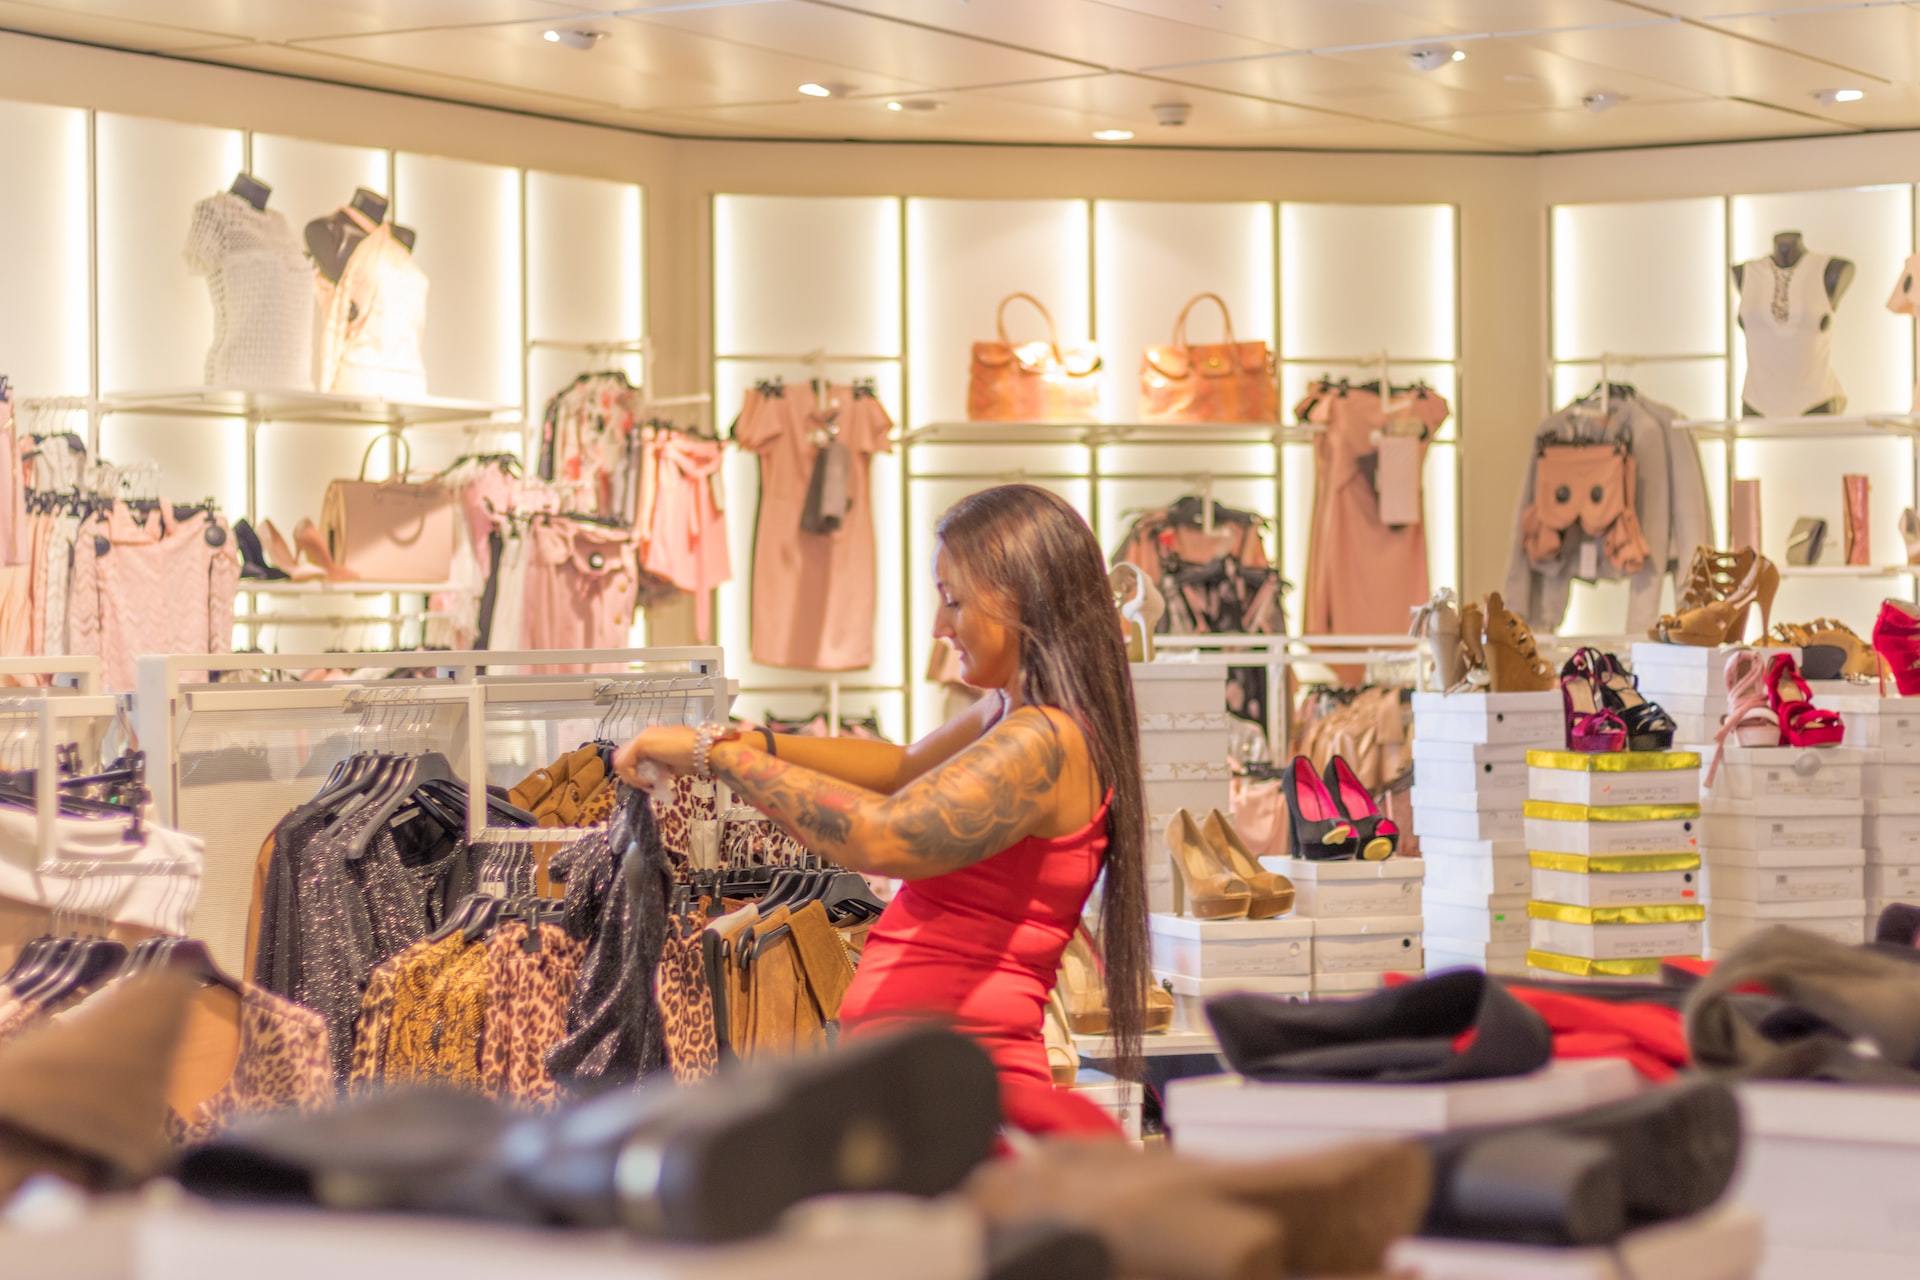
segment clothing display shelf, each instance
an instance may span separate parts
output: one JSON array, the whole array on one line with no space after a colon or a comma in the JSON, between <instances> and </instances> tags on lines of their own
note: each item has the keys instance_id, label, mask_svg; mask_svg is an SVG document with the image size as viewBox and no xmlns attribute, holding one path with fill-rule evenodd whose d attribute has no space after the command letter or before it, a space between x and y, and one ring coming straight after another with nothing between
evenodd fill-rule
<instances>
[{"instance_id":1,"label":"clothing display shelf","mask_svg":"<svg viewBox=\"0 0 1920 1280\"><path fill-rule=\"evenodd\" d=\"M699 723L727 718L737 687L725 677L722 651L715 646L641 649L293 654L149 655L138 660L137 728L149 754L149 776L159 820L172 826L180 801L179 759L191 719L197 713L254 713L282 717L291 712L335 713L345 729L368 708L387 700L401 707L456 706L464 709L464 740L442 742L452 760L468 762L468 835L471 840L527 840L525 829L488 829L479 794L484 785L490 720L546 723L545 759L578 744L559 740L559 722L601 721L629 711L636 723ZM267 677L278 671L317 668L376 671L431 666L434 675L420 679L367 678L321 681L259 679L209 683L205 672L232 672ZM599 668L579 673L501 674L495 669L577 665ZM539 837L544 844L579 836L549 832Z\"/></svg>"},{"instance_id":2,"label":"clothing display shelf","mask_svg":"<svg viewBox=\"0 0 1920 1280\"><path fill-rule=\"evenodd\" d=\"M1414 685L1424 659L1423 641L1407 635L1327 635L1297 636L1219 633L1221 634L1155 635L1156 662L1180 663L1200 656L1210 659L1229 659L1234 666L1259 666L1265 670L1268 691L1283 690L1282 673L1291 668L1314 665L1336 666L1365 665L1374 682ZM1270 695L1266 729L1269 745L1291 742L1291 710L1286 697Z\"/></svg>"},{"instance_id":3,"label":"clothing display shelf","mask_svg":"<svg viewBox=\"0 0 1920 1280\"><path fill-rule=\"evenodd\" d=\"M110 721L121 713L121 703L115 696L96 692L102 676L98 658L0 659L0 676L79 677L80 687L53 685L0 691L0 741L9 738L18 728L27 728L31 745L31 766L35 772L35 832L37 864L44 867L57 857L56 835L57 791L48 781L57 776L56 757L59 744L72 739L64 727L79 722Z\"/></svg>"},{"instance_id":4,"label":"clothing display shelf","mask_svg":"<svg viewBox=\"0 0 1920 1280\"><path fill-rule=\"evenodd\" d=\"M788 697L798 695L813 695L824 700L827 719L827 737L839 737L844 708L843 701L846 695L900 694L901 690L898 685L848 681L830 676L823 680L794 684L780 684L740 686L737 691L739 695L751 697Z\"/></svg>"}]
</instances>

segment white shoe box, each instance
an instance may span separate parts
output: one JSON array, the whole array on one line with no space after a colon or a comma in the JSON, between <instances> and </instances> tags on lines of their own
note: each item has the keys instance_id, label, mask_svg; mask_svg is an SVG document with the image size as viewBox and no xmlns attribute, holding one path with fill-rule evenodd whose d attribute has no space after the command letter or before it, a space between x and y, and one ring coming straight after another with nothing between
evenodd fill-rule
<instances>
[{"instance_id":1,"label":"white shoe box","mask_svg":"<svg viewBox=\"0 0 1920 1280\"><path fill-rule=\"evenodd\" d=\"M1518 945L1524 947L1529 937L1526 895L1505 895L1470 905L1457 904L1428 900L1423 918L1426 933L1479 943Z\"/></svg>"},{"instance_id":2,"label":"white shoe box","mask_svg":"<svg viewBox=\"0 0 1920 1280\"><path fill-rule=\"evenodd\" d=\"M1174 903L1173 873L1170 863L1165 856L1155 858L1150 855L1145 870L1145 883L1149 912L1174 914Z\"/></svg>"},{"instance_id":3,"label":"white shoe box","mask_svg":"<svg viewBox=\"0 0 1920 1280\"><path fill-rule=\"evenodd\" d=\"M1387 1264L1400 1280L1649 1280L1754 1280L1764 1252L1765 1236L1759 1216L1746 1209L1718 1207L1702 1215L1634 1230L1610 1247L1569 1248L1418 1237L1397 1241L1388 1252Z\"/></svg>"},{"instance_id":4,"label":"white shoe box","mask_svg":"<svg viewBox=\"0 0 1920 1280\"><path fill-rule=\"evenodd\" d=\"M1920 903L1920 864L1880 864L1870 863L1864 869L1864 892L1867 899L1874 903L1897 902ZM1877 915L1876 911L1869 911L1870 915Z\"/></svg>"},{"instance_id":5,"label":"white shoe box","mask_svg":"<svg viewBox=\"0 0 1920 1280\"><path fill-rule=\"evenodd\" d=\"M1816 812L1793 814L1767 813L1768 802L1760 800L1735 807L1712 805L1703 808L1701 823L1701 846L1713 849L1778 850L1810 853L1861 848L1867 844L1862 802L1798 801L1796 805L1814 808ZM1920 857L1920 814L1913 819L1916 857Z\"/></svg>"},{"instance_id":6,"label":"white shoe box","mask_svg":"<svg viewBox=\"0 0 1920 1280\"><path fill-rule=\"evenodd\" d=\"M1396 974L1415 979L1425 977L1425 968L1395 968L1390 970L1344 972L1331 974L1317 973L1312 977L1311 1000L1348 998L1380 989L1389 974Z\"/></svg>"},{"instance_id":7,"label":"white shoe box","mask_svg":"<svg viewBox=\"0 0 1920 1280\"><path fill-rule=\"evenodd\" d=\"M1598 755L1537 750L1529 753L1528 799L1592 806L1699 804L1700 797L1700 757L1693 752L1621 753ZM1597 767L1604 763L1621 763L1661 760L1661 768L1611 770ZM1573 762L1586 762L1586 768L1570 767Z\"/></svg>"},{"instance_id":8,"label":"white shoe box","mask_svg":"<svg viewBox=\"0 0 1920 1280\"><path fill-rule=\"evenodd\" d=\"M1173 1080L1166 1089L1166 1117L1185 1154L1207 1158L1246 1160L1310 1152L1359 1140L1390 1140L1485 1125L1526 1121L1628 1097L1640 1089L1638 1074L1622 1059L1563 1059L1527 1076L1436 1084L1401 1085L1376 1083L1263 1083L1232 1075Z\"/></svg>"},{"instance_id":9,"label":"white shoe box","mask_svg":"<svg viewBox=\"0 0 1920 1280\"><path fill-rule=\"evenodd\" d=\"M1729 743L1726 748L1712 791L1716 806L1724 807L1728 801L1744 801L1763 796L1770 799L1859 800L1864 794L1864 774L1869 752L1844 745L1810 748L1782 747L1743 747Z\"/></svg>"},{"instance_id":10,"label":"white shoe box","mask_svg":"<svg viewBox=\"0 0 1920 1280\"><path fill-rule=\"evenodd\" d=\"M1530 889L1530 869L1524 842L1423 840L1420 845L1421 859L1426 864L1425 893L1428 900L1443 894L1446 900L1457 901L1502 894L1527 894Z\"/></svg>"},{"instance_id":11,"label":"white shoe box","mask_svg":"<svg viewBox=\"0 0 1920 1280\"><path fill-rule=\"evenodd\" d=\"M1858 900L1865 894L1863 865L1803 867L1764 867L1742 866L1716 861L1710 857L1706 879L1707 901L1715 906L1735 901L1758 903L1850 901Z\"/></svg>"},{"instance_id":12,"label":"white shoe box","mask_svg":"<svg viewBox=\"0 0 1920 1280\"><path fill-rule=\"evenodd\" d=\"M1825 936L1843 944L1858 945L1866 939L1864 923L1867 907L1865 899L1800 902L1753 903L1734 899L1709 902L1708 933L1712 956L1723 956L1752 934L1781 924Z\"/></svg>"},{"instance_id":13,"label":"white shoe box","mask_svg":"<svg viewBox=\"0 0 1920 1280\"><path fill-rule=\"evenodd\" d=\"M1429 974L1452 968L1475 968L1500 976L1525 977L1527 970L1526 956L1528 948L1524 945L1502 944L1480 944L1468 940L1442 938L1429 934L1425 940L1425 961Z\"/></svg>"},{"instance_id":14,"label":"white shoe box","mask_svg":"<svg viewBox=\"0 0 1920 1280\"><path fill-rule=\"evenodd\" d=\"M1692 853L1698 851L1698 817L1692 817L1633 822L1561 820L1529 816L1524 821L1525 840L1530 851L1569 853L1591 855L1661 853Z\"/></svg>"},{"instance_id":15,"label":"white shoe box","mask_svg":"<svg viewBox=\"0 0 1920 1280\"><path fill-rule=\"evenodd\" d=\"M1325 919L1313 921L1313 947L1312 970L1316 976L1346 973L1418 970L1422 964L1421 936L1424 922L1419 915Z\"/></svg>"},{"instance_id":16,"label":"white shoe box","mask_svg":"<svg viewBox=\"0 0 1920 1280\"><path fill-rule=\"evenodd\" d=\"M1201 979L1178 973L1165 972L1155 967L1155 978L1174 996L1175 1008L1172 1030L1184 1033L1211 1033L1211 1026L1205 1015L1205 1002L1216 997L1236 993L1253 993L1291 1001L1304 1001L1311 992L1311 977L1306 975L1275 977L1236 977Z\"/></svg>"},{"instance_id":17,"label":"white shoe box","mask_svg":"<svg viewBox=\"0 0 1920 1280\"><path fill-rule=\"evenodd\" d=\"M1647 924L1631 923L1601 923L1583 924L1536 918L1532 919L1531 944L1534 949L1590 959L1640 959L1701 955L1704 925L1698 920Z\"/></svg>"},{"instance_id":18,"label":"white shoe box","mask_svg":"<svg viewBox=\"0 0 1920 1280\"><path fill-rule=\"evenodd\" d=\"M1295 914L1311 918L1418 915L1421 911L1422 885L1425 873L1424 859L1395 857L1379 861L1347 860L1267 859L1261 865L1286 876L1295 884Z\"/></svg>"},{"instance_id":19,"label":"white shoe box","mask_svg":"<svg viewBox=\"0 0 1920 1280\"><path fill-rule=\"evenodd\" d=\"M1846 728L1845 743L1850 746L1907 751L1920 750L1920 700L1891 696L1883 698L1871 686L1864 688L1847 683L1817 682L1812 684L1814 705L1839 712Z\"/></svg>"},{"instance_id":20,"label":"white shoe box","mask_svg":"<svg viewBox=\"0 0 1920 1280\"><path fill-rule=\"evenodd\" d=\"M1913 1280L1920 1251L1920 1212L1916 1212L1915 1170L1920 1169L1920 1091L1890 1087L1783 1081L1737 1085L1744 1129L1743 1150L1732 1196L1736 1203L1761 1215L1767 1235L1767 1254L1760 1273L1764 1280Z\"/></svg>"},{"instance_id":21,"label":"white shoe box","mask_svg":"<svg viewBox=\"0 0 1920 1280\"><path fill-rule=\"evenodd\" d=\"M1411 791L1414 830L1424 844L1430 838L1463 841L1519 841L1523 836L1522 806L1518 803L1500 812L1486 812L1470 809L1464 810L1444 807L1448 802L1445 793L1429 794L1417 785Z\"/></svg>"},{"instance_id":22,"label":"white shoe box","mask_svg":"<svg viewBox=\"0 0 1920 1280\"><path fill-rule=\"evenodd\" d=\"M1116 1080L1100 1072L1082 1068L1070 1092L1095 1104L1111 1116L1129 1141L1137 1143L1141 1140L1144 1088L1139 1082Z\"/></svg>"},{"instance_id":23,"label":"white shoe box","mask_svg":"<svg viewBox=\"0 0 1920 1280\"><path fill-rule=\"evenodd\" d=\"M1412 752L1414 784L1430 792L1467 792L1481 797L1481 807L1503 806L1508 799L1516 795L1523 799L1527 783L1526 744L1479 744L1429 740L1416 732Z\"/></svg>"},{"instance_id":24,"label":"white shoe box","mask_svg":"<svg viewBox=\"0 0 1920 1280\"><path fill-rule=\"evenodd\" d=\"M1662 701L1658 695L1725 696L1725 668L1728 657L1746 648L1740 645L1708 647L1641 641L1631 647L1631 664L1642 693L1651 700ZM1799 660L1800 650L1791 646L1762 650L1768 659L1777 654L1788 654Z\"/></svg>"},{"instance_id":25,"label":"white shoe box","mask_svg":"<svg viewBox=\"0 0 1920 1280\"><path fill-rule=\"evenodd\" d=\"M1863 841L1869 862L1892 863L1920 862L1920 801L1868 797L1864 803Z\"/></svg>"},{"instance_id":26,"label":"white shoe box","mask_svg":"<svg viewBox=\"0 0 1920 1280\"><path fill-rule=\"evenodd\" d=\"M1230 739L1228 717L1224 710L1214 713L1189 710L1181 713L1159 713L1143 715L1139 727L1141 761L1144 766L1227 759Z\"/></svg>"},{"instance_id":27,"label":"white shoe box","mask_svg":"<svg viewBox=\"0 0 1920 1280\"><path fill-rule=\"evenodd\" d=\"M1413 694L1414 739L1475 744L1522 744L1532 746L1564 741L1564 711L1558 688L1534 693L1502 693L1472 692L1448 694L1419 692Z\"/></svg>"},{"instance_id":28,"label":"white shoe box","mask_svg":"<svg viewBox=\"0 0 1920 1280\"><path fill-rule=\"evenodd\" d=\"M1423 809L1500 814L1517 812L1527 796L1525 785L1492 791L1430 781L1425 771L1416 766L1412 794L1416 817Z\"/></svg>"},{"instance_id":29,"label":"white shoe box","mask_svg":"<svg viewBox=\"0 0 1920 1280\"><path fill-rule=\"evenodd\" d=\"M1878 798L1920 800L1920 749L1879 748L1869 751L1863 779L1864 794Z\"/></svg>"},{"instance_id":30,"label":"white shoe box","mask_svg":"<svg viewBox=\"0 0 1920 1280\"><path fill-rule=\"evenodd\" d=\"M1200 979L1304 976L1312 971L1313 922L1293 914L1262 920L1239 919L1203 920L1177 915L1153 913L1148 917L1153 969Z\"/></svg>"},{"instance_id":31,"label":"white shoe box","mask_svg":"<svg viewBox=\"0 0 1920 1280\"><path fill-rule=\"evenodd\" d=\"M1604 907L1635 905L1689 903L1699 901L1699 876L1697 870L1641 872L1578 872L1533 868L1531 897L1537 900L1581 906Z\"/></svg>"},{"instance_id":32,"label":"white shoe box","mask_svg":"<svg viewBox=\"0 0 1920 1280\"><path fill-rule=\"evenodd\" d=\"M1704 756L1710 753L1723 718L1723 713L1695 715L1669 710L1666 703L1661 702L1662 709L1667 709L1675 724L1674 744L1677 748L1683 745L1695 750Z\"/></svg>"}]
</instances>

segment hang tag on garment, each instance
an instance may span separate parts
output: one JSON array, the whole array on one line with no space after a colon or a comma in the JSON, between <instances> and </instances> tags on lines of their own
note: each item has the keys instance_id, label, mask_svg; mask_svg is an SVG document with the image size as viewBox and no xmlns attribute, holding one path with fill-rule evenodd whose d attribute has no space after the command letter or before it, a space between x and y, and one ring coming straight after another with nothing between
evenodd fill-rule
<instances>
[{"instance_id":1,"label":"hang tag on garment","mask_svg":"<svg viewBox=\"0 0 1920 1280\"><path fill-rule=\"evenodd\" d=\"M1590 538L1582 541L1578 556L1578 563L1574 576L1589 581L1597 580L1599 573L1599 551L1597 542Z\"/></svg>"},{"instance_id":2,"label":"hang tag on garment","mask_svg":"<svg viewBox=\"0 0 1920 1280\"><path fill-rule=\"evenodd\" d=\"M717 819L696 819L689 824L688 856L693 869L708 870L719 868L720 825Z\"/></svg>"}]
</instances>

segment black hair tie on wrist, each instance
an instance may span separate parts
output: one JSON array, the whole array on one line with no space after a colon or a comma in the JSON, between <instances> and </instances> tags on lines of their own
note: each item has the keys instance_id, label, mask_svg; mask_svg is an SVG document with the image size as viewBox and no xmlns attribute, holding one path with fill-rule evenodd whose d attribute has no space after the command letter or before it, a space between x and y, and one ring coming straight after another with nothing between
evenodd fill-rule
<instances>
[{"instance_id":1,"label":"black hair tie on wrist","mask_svg":"<svg viewBox=\"0 0 1920 1280\"><path fill-rule=\"evenodd\" d=\"M766 753L777 758L777 752L775 748L775 738L773 732L765 726L761 726L759 730L764 739Z\"/></svg>"}]
</instances>

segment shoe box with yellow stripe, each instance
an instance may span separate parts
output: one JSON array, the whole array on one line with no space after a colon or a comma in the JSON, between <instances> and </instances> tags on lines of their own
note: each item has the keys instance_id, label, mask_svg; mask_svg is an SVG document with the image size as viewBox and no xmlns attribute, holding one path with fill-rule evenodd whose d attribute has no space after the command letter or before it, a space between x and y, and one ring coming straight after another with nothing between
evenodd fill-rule
<instances>
[{"instance_id":1,"label":"shoe box with yellow stripe","mask_svg":"<svg viewBox=\"0 0 1920 1280\"><path fill-rule=\"evenodd\" d=\"M1702 955L1705 911L1700 888L1700 756L1692 751L1586 753L1538 749L1528 753L1529 797L1523 809L1531 875L1528 968L1548 977L1657 978L1662 959Z\"/></svg>"}]
</instances>

